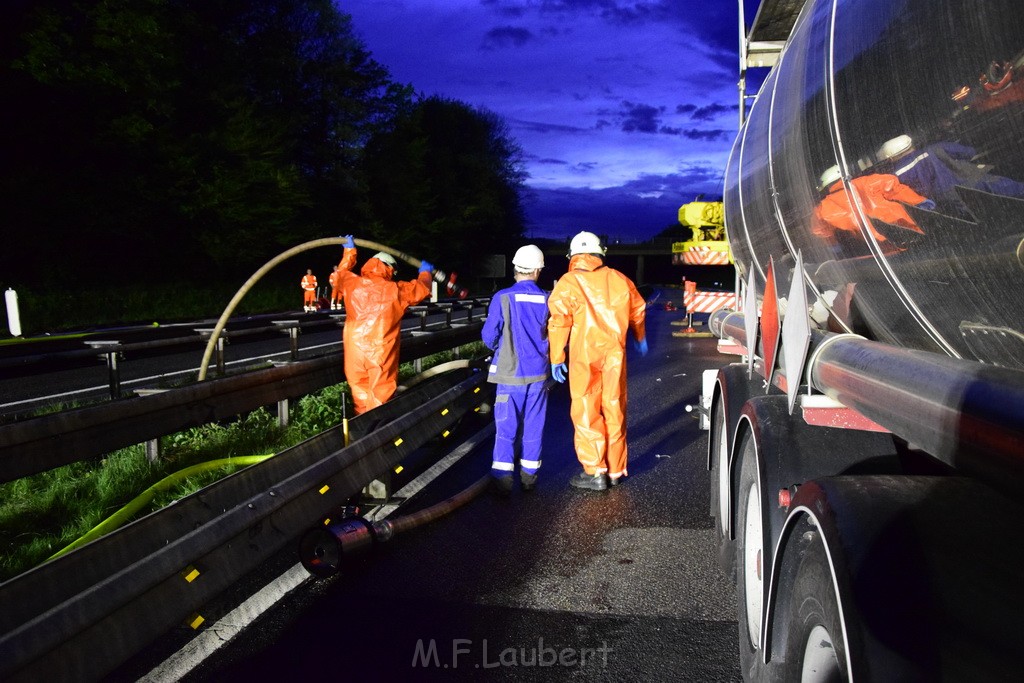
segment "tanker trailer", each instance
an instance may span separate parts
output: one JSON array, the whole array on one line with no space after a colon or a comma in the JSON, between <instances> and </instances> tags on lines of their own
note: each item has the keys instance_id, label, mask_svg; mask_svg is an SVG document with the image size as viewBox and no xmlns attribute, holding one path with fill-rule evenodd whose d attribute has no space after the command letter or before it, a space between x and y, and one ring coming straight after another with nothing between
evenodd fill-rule
<instances>
[{"instance_id":1,"label":"tanker trailer","mask_svg":"<svg viewBox=\"0 0 1024 683\"><path fill-rule=\"evenodd\" d=\"M1024 3L1011 0L764 0L750 33L787 7L795 12L787 40L744 120L727 164L724 202L727 233L738 273L737 311L717 311L709 322L722 350L740 359L705 374L702 404L710 430L711 512L715 518L723 571L736 582L741 666L746 680L1018 680L1024 592L1018 569L1024 565L1024 106Z\"/></svg>"}]
</instances>

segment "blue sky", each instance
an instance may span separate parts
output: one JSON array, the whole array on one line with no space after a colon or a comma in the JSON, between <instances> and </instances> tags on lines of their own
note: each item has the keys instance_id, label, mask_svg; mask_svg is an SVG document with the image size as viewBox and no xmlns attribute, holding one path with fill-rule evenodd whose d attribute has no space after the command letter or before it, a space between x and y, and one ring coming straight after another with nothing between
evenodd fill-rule
<instances>
[{"instance_id":1,"label":"blue sky","mask_svg":"<svg viewBox=\"0 0 1024 683\"><path fill-rule=\"evenodd\" d=\"M538 237L565 237L584 228L624 240L643 239L675 222L678 207L701 193L720 195L726 159L738 125L737 89L738 9L734 0L356 0L339 0L339 8L353 17L354 28L376 60L388 68L395 80L413 85L417 92L457 99L499 114L524 152L528 181L528 234Z\"/></svg>"}]
</instances>

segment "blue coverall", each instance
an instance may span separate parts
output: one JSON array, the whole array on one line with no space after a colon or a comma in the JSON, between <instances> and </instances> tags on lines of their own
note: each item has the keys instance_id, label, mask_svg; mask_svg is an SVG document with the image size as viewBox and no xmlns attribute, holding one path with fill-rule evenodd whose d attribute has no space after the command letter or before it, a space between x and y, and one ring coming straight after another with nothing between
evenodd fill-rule
<instances>
[{"instance_id":1,"label":"blue coverall","mask_svg":"<svg viewBox=\"0 0 1024 683\"><path fill-rule=\"evenodd\" d=\"M896 162L894 173L900 181L938 204L939 209L961 218L973 220L973 216L955 190L956 185L1004 196L1024 197L1024 183L990 173L990 167L971 161L976 152L973 148L953 142L937 142Z\"/></svg>"},{"instance_id":2,"label":"blue coverall","mask_svg":"<svg viewBox=\"0 0 1024 683\"><path fill-rule=\"evenodd\" d=\"M498 385L494 408L496 432L492 463L492 476L510 476L513 470L517 437L521 439L520 465L522 474L535 474L541 465L541 451L547 401L546 381L550 373L549 351L547 335L548 295L533 280L524 280L498 292L492 297L482 332L482 342L494 352L487 380Z\"/></svg>"}]
</instances>

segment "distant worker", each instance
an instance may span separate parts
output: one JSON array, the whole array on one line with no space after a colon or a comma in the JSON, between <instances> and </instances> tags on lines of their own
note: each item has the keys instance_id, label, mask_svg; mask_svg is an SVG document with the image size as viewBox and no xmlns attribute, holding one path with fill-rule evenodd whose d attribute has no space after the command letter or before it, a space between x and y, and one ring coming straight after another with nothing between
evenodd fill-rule
<instances>
[{"instance_id":1,"label":"distant worker","mask_svg":"<svg viewBox=\"0 0 1024 683\"><path fill-rule=\"evenodd\" d=\"M959 218L972 221L976 219L955 189L959 186L999 195L1017 197L1024 197L1024 184L992 173L992 166L975 162L977 152L974 148L951 141L939 141L918 150L909 135L900 135L884 143L877 153L878 158L891 164L893 174L904 184L935 201L940 211Z\"/></svg>"},{"instance_id":2,"label":"distant worker","mask_svg":"<svg viewBox=\"0 0 1024 683\"><path fill-rule=\"evenodd\" d=\"M338 266L335 265L331 274L329 277L329 282L332 288L330 303L331 310L340 310L342 307L342 300L341 279Z\"/></svg>"},{"instance_id":3,"label":"distant worker","mask_svg":"<svg viewBox=\"0 0 1024 683\"><path fill-rule=\"evenodd\" d=\"M934 210L936 204L900 182L896 176L889 174L870 174L853 178L850 183L868 217L919 234L923 232L901 204L908 204ZM857 213L844 183L838 166L831 166L821 175L821 189L827 194L816 209L812 232L841 251L849 251L851 244L858 255L863 244L861 228ZM868 229L886 253L902 249L899 245L888 244L889 239L869 223Z\"/></svg>"},{"instance_id":4,"label":"distant worker","mask_svg":"<svg viewBox=\"0 0 1024 683\"><path fill-rule=\"evenodd\" d=\"M302 277L301 286L304 292L304 312L314 312L317 310L316 303L317 280L311 269L307 269L306 274Z\"/></svg>"},{"instance_id":5,"label":"distant worker","mask_svg":"<svg viewBox=\"0 0 1024 683\"><path fill-rule=\"evenodd\" d=\"M626 407L627 391L625 345L628 331L633 331L636 351L645 356L648 349L645 331L645 302L632 281L622 273L604 265L605 250L595 234L583 231L573 237L570 244L568 272L557 281L549 299L550 317L548 327L552 376L561 383L568 377L571 400L571 417L575 427L575 451L584 470L569 481L573 487L595 490L604 490L619 483L621 477L627 476Z\"/></svg>"},{"instance_id":6,"label":"distant worker","mask_svg":"<svg viewBox=\"0 0 1024 683\"><path fill-rule=\"evenodd\" d=\"M549 377L548 314L548 295L536 284L545 263L543 253L534 245L525 245L517 250L513 258L515 284L492 295L482 333L483 343L494 352L487 381L498 384L494 405L495 433L491 473L499 492L508 493L512 487L516 445L520 444L520 480L523 490L533 490L541 463L542 440L547 406L546 381Z\"/></svg>"},{"instance_id":7,"label":"distant worker","mask_svg":"<svg viewBox=\"0 0 1024 683\"><path fill-rule=\"evenodd\" d=\"M392 280L397 263L393 256L385 252L378 252L364 264L358 276L351 272L356 262L357 251L351 234L347 239L338 271L347 314L343 332L345 374L351 389L355 412L361 414L388 401L397 389L400 342L400 323L408 307L421 301L431 294L432 264L422 260L417 279L405 282L396 282Z\"/></svg>"}]
</instances>

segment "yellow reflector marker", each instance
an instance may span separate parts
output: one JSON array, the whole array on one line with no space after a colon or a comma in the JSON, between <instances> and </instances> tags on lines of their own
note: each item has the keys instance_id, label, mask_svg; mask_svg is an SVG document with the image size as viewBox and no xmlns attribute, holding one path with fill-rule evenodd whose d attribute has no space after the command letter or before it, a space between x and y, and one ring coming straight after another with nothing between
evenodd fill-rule
<instances>
[{"instance_id":1,"label":"yellow reflector marker","mask_svg":"<svg viewBox=\"0 0 1024 683\"><path fill-rule=\"evenodd\" d=\"M441 415L443 416L448 414L449 410L450 409L446 408L441 411Z\"/></svg>"},{"instance_id":2,"label":"yellow reflector marker","mask_svg":"<svg viewBox=\"0 0 1024 683\"><path fill-rule=\"evenodd\" d=\"M324 521L324 525L326 526L329 525L329 524L331 520L330 518L326 518Z\"/></svg>"},{"instance_id":3,"label":"yellow reflector marker","mask_svg":"<svg viewBox=\"0 0 1024 683\"><path fill-rule=\"evenodd\" d=\"M402 444L404 440L400 437L394 441L394 444L396 447Z\"/></svg>"},{"instance_id":4,"label":"yellow reflector marker","mask_svg":"<svg viewBox=\"0 0 1024 683\"><path fill-rule=\"evenodd\" d=\"M396 474L401 472L404 468L404 467L400 465L396 467L394 471Z\"/></svg>"},{"instance_id":5,"label":"yellow reflector marker","mask_svg":"<svg viewBox=\"0 0 1024 683\"><path fill-rule=\"evenodd\" d=\"M186 581L190 583L194 581L200 574L200 573L195 567L191 566L186 568L183 577Z\"/></svg>"},{"instance_id":6,"label":"yellow reflector marker","mask_svg":"<svg viewBox=\"0 0 1024 683\"><path fill-rule=\"evenodd\" d=\"M198 614L193 614L188 623L190 627L194 630L199 628L205 620L202 616Z\"/></svg>"},{"instance_id":7,"label":"yellow reflector marker","mask_svg":"<svg viewBox=\"0 0 1024 683\"><path fill-rule=\"evenodd\" d=\"M474 389L474 393L477 393L481 390L479 389L481 388L477 387L475 388Z\"/></svg>"},{"instance_id":8,"label":"yellow reflector marker","mask_svg":"<svg viewBox=\"0 0 1024 683\"><path fill-rule=\"evenodd\" d=\"M447 437L450 433L450 431L449 430L445 430L442 434L443 437Z\"/></svg>"},{"instance_id":9,"label":"yellow reflector marker","mask_svg":"<svg viewBox=\"0 0 1024 683\"><path fill-rule=\"evenodd\" d=\"M329 489L329 485L324 485L323 487L319 489L319 493L322 495L326 493Z\"/></svg>"}]
</instances>

